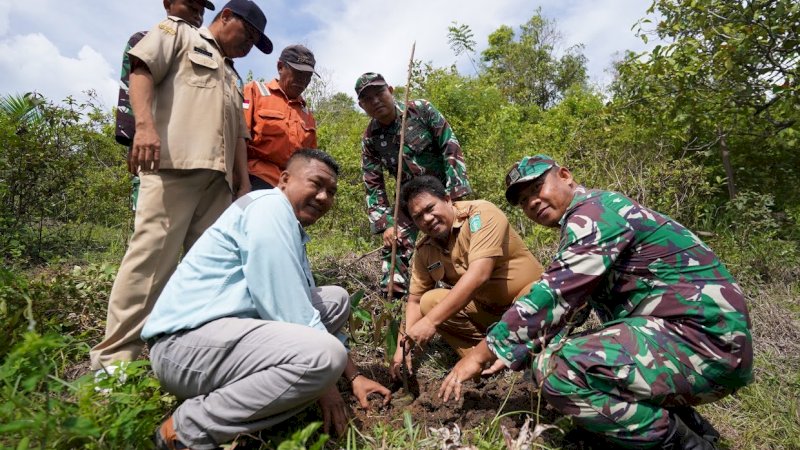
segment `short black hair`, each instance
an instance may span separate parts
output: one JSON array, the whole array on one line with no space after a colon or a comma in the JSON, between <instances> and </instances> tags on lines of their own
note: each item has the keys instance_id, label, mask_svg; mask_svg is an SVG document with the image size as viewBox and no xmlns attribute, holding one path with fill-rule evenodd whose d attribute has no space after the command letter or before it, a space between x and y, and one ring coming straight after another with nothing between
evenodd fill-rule
<instances>
[{"instance_id":1,"label":"short black hair","mask_svg":"<svg viewBox=\"0 0 800 450\"><path fill-rule=\"evenodd\" d=\"M410 202L420 194L427 193L439 199L443 200L447 200L447 193L443 184L438 178L428 175L416 177L402 186L400 197L400 207L403 213L410 218L410 214L408 208Z\"/></svg>"},{"instance_id":2,"label":"short black hair","mask_svg":"<svg viewBox=\"0 0 800 450\"><path fill-rule=\"evenodd\" d=\"M334 173L338 177L340 170L340 168L338 164L332 156L323 150L307 148L303 148L298 150L292 154L286 164L287 169L291 165L293 161L297 159L310 160L317 160L327 165Z\"/></svg>"}]
</instances>

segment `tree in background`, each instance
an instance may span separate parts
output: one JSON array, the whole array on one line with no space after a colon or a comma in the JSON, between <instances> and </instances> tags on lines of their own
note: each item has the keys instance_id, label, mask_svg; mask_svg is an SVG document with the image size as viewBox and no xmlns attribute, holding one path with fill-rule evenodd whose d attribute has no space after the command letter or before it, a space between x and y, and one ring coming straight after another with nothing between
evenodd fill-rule
<instances>
[{"instance_id":1,"label":"tree in background","mask_svg":"<svg viewBox=\"0 0 800 450\"><path fill-rule=\"evenodd\" d=\"M92 239L95 225L121 229L129 220L123 162L125 153L114 143L111 114L100 110L90 92L90 101L79 104L71 98L66 99L63 106L53 104L37 94L0 96L0 250L5 261L20 262L46 260L49 254L62 253L69 245L85 250Z\"/></svg>"},{"instance_id":2,"label":"tree in background","mask_svg":"<svg viewBox=\"0 0 800 450\"><path fill-rule=\"evenodd\" d=\"M567 48L561 56L557 56L557 49L562 39L554 21L543 17L540 8L533 17L520 27L520 33L518 39L511 27L503 25L488 36L489 47L482 52L482 60L487 68L482 75L491 80L507 97L511 102L525 106L535 105L544 110L553 106L562 99L568 89L575 85L584 86L587 80L586 59L582 52L583 46L579 45Z\"/></svg>"},{"instance_id":3,"label":"tree in background","mask_svg":"<svg viewBox=\"0 0 800 450\"><path fill-rule=\"evenodd\" d=\"M800 65L800 4L793 0L728 1L724 0L654 0L648 13L657 12L660 18L653 31L647 32L640 28L640 35L646 42L650 33L666 42L641 55L631 54L617 67L618 77L613 86L614 102L621 114L638 115L639 125L658 127L675 139L678 154L693 153L703 156L725 176L730 199L735 196L740 185L748 189L779 194L785 186L797 184L800 156L797 151L800 111L797 82ZM641 28L651 23L650 18L640 21ZM797 189L787 197L797 200Z\"/></svg>"}]
</instances>

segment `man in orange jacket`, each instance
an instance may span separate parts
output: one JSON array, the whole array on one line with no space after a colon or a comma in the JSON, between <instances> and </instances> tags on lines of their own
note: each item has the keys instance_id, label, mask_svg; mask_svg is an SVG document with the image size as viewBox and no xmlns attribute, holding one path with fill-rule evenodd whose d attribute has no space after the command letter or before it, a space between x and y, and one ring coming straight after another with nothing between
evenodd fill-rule
<instances>
[{"instance_id":1,"label":"man in orange jacket","mask_svg":"<svg viewBox=\"0 0 800 450\"><path fill-rule=\"evenodd\" d=\"M278 77L268 82L252 81L244 87L244 113L247 126L250 131L247 153L250 181L253 189L270 189L277 185L281 172L285 170L288 159L296 151L302 148L317 148L315 120L301 95L309 84L314 73L315 59L313 53L307 48L301 45L292 45L283 49L277 63Z\"/></svg>"}]
</instances>

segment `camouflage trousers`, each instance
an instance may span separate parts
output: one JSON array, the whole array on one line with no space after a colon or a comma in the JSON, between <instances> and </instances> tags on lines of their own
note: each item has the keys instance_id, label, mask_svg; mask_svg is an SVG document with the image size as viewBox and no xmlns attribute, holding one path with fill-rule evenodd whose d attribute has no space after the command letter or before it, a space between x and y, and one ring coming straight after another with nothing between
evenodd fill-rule
<instances>
[{"instance_id":1,"label":"camouflage trousers","mask_svg":"<svg viewBox=\"0 0 800 450\"><path fill-rule=\"evenodd\" d=\"M738 366L711 365L691 349L709 342L709 338L694 329L687 333L685 329L666 320L650 317L633 317L621 320L601 330L552 343L535 358L533 372L544 397L550 405L565 415L571 416L580 427L600 435L610 443L626 448L654 448L666 438L669 424L667 408L712 402L728 395L752 380L752 342L748 339L741 351L741 358L721 358L727 361L742 361Z\"/></svg>"},{"instance_id":2,"label":"camouflage trousers","mask_svg":"<svg viewBox=\"0 0 800 450\"><path fill-rule=\"evenodd\" d=\"M398 227L394 277L394 291L403 293L394 295L399 298L403 295L407 294L409 285L409 269L416 241L418 234L418 230L411 220L404 215L401 210L396 222ZM385 293L388 291L389 276L391 261L391 246L384 246L381 252L382 266L382 277L380 283L381 290Z\"/></svg>"}]
</instances>

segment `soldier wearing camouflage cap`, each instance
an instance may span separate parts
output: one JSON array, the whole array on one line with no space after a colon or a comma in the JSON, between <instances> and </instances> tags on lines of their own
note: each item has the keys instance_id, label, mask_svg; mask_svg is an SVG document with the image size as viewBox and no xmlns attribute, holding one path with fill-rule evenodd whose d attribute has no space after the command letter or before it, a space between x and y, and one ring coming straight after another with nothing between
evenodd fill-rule
<instances>
[{"instance_id":1,"label":"soldier wearing camouflage cap","mask_svg":"<svg viewBox=\"0 0 800 450\"><path fill-rule=\"evenodd\" d=\"M408 108L403 155L402 184L419 175L433 175L444 184L451 199L456 201L472 192L467 176L462 149L447 120L431 103L425 100L414 100L405 105L394 100L393 89L379 73L368 72L361 75L356 81L355 88L359 104L372 119L369 123L362 139L362 167L371 232L383 234L382 273L381 286L385 293L388 289L392 241L397 239L397 254L394 279L394 297L400 297L407 292L408 269L418 231L412 221L403 212L395 219L387 197L384 179L384 169L394 178L397 170L402 114L404 109Z\"/></svg>"},{"instance_id":2,"label":"soldier wearing camouflage cap","mask_svg":"<svg viewBox=\"0 0 800 450\"><path fill-rule=\"evenodd\" d=\"M620 194L578 186L569 170L545 155L522 158L506 176L506 198L538 224L562 229L558 253L531 291L516 302L469 356L458 363L442 384L439 395L460 397L460 382L476 376L491 363L490 373L506 366L519 371L532 364L534 375L550 405L565 415L571 416L580 427L615 445L627 448L714 449L720 434L690 406L722 399L751 381L753 360L751 325L742 289L709 247L681 224ZM601 330L574 336L566 336L577 314L591 306L603 322Z\"/></svg>"}]
</instances>

